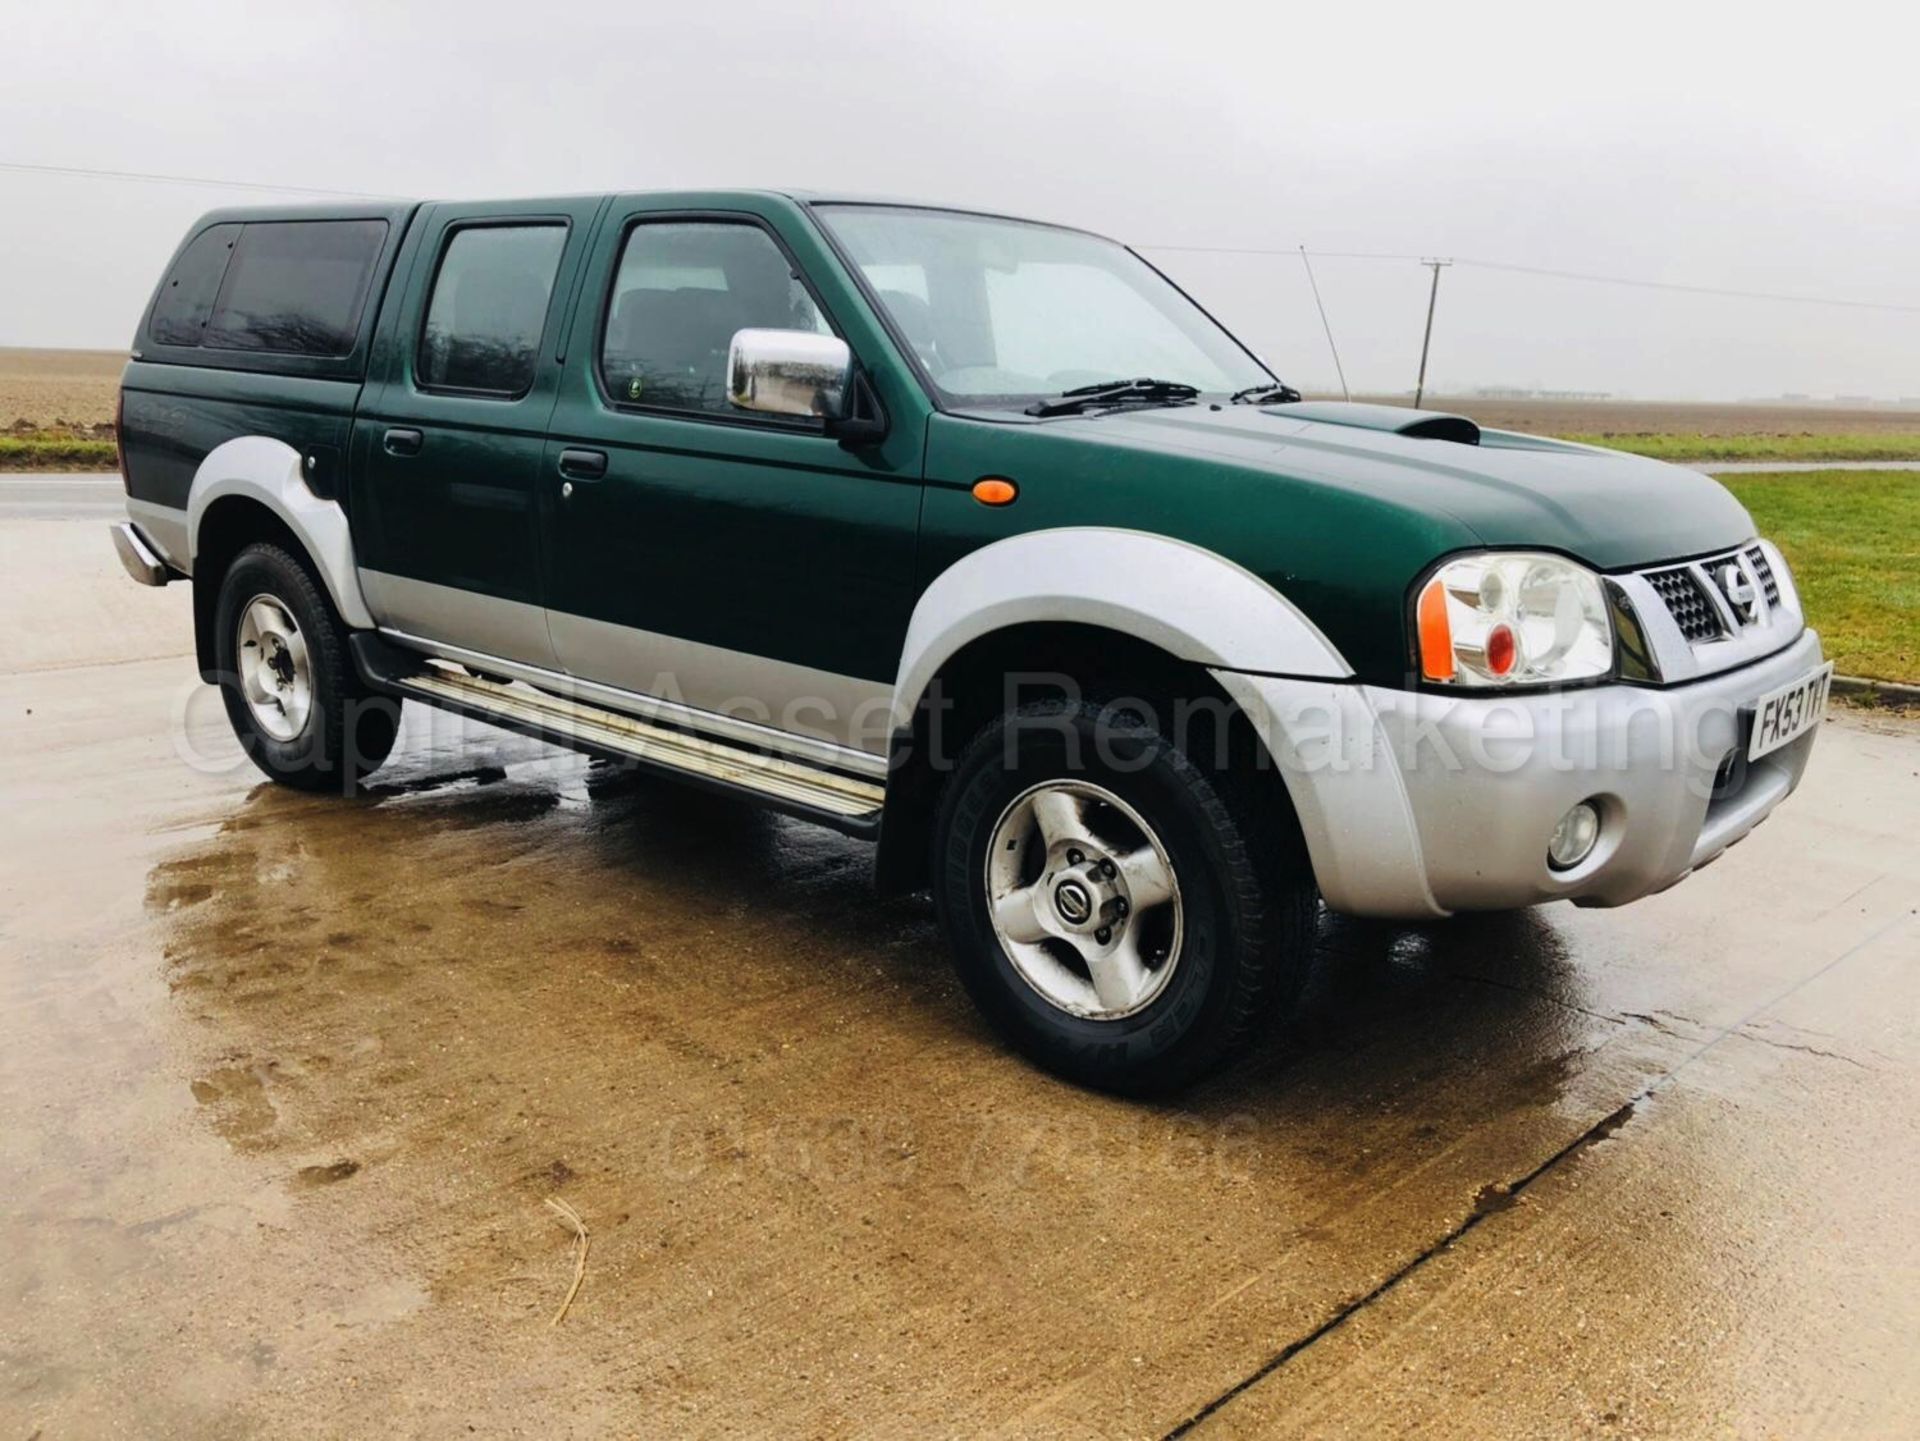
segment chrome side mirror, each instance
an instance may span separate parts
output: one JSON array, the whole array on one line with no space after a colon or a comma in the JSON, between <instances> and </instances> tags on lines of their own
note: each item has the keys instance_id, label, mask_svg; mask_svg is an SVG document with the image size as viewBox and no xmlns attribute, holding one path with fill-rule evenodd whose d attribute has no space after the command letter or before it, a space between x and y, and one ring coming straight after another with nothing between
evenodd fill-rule
<instances>
[{"instance_id":1,"label":"chrome side mirror","mask_svg":"<svg viewBox=\"0 0 1920 1441\"><path fill-rule=\"evenodd\" d=\"M773 415L837 419L845 415L853 368L850 347L836 336L807 331L768 329L742 329L734 334L728 351L727 392L733 407Z\"/></svg>"}]
</instances>

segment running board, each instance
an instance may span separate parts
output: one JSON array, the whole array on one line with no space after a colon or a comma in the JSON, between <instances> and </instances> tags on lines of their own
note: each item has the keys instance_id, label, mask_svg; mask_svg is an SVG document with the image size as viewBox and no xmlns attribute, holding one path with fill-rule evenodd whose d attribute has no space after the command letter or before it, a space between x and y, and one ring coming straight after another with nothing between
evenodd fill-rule
<instances>
[{"instance_id":1,"label":"running board","mask_svg":"<svg viewBox=\"0 0 1920 1441\"><path fill-rule=\"evenodd\" d=\"M724 742L573 700L527 684L477 676L454 664L403 651L362 633L352 638L361 673L385 690L569 748L636 762L653 770L717 787L856 835L872 836L877 830L885 790L878 783Z\"/></svg>"}]
</instances>

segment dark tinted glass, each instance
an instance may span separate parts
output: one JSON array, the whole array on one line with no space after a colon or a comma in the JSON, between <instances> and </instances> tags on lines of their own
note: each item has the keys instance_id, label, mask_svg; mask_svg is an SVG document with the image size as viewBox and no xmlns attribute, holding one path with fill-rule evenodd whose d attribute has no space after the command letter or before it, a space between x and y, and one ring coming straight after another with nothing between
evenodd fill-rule
<instances>
[{"instance_id":1,"label":"dark tinted glass","mask_svg":"<svg viewBox=\"0 0 1920 1441\"><path fill-rule=\"evenodd\" d=\"M637 225L627 238L613 290L602 352L602 375L614 399L642 405L735 414L725 394L725 365L733 334L743 328L797 329L829 334L830 328L777 244L755 225L719 222L663 222Z\"/></svg>"},{"instance_id":2,"label":"dark tinted glass","mask_svg":"<svg viewBox=\"0 0 1920 1441\"><path fill-rule=\"evenodd\" d=\"M204 231L187 246L164 283L155 302L149 335L154 344L193 346L200 345L235 242L242 227L238 224L221 224Z\"/></svg>"},{"instance_id":3,"label":"dark tinted glass","mask_svg":"<svg viewBox=\"0 0 1920 1441\"><path fill-rule=\"evenodd\" d=\"M387 229L382 219L248 223L237 241L204 341L208 347L326 356L344 355L352 350L359 321Z\"/></svg>"},{"instance_id":4,"label":"dark tinted glass","mask_svg":"<svg viewBox=\"0 0 1920 1441\"><path fill-rule=\"evenodd\" d=\"M536 226L486 226L458 230L447 248L432 291L417 366L421 385L512 396L524 393L532 384L552 286L566 239L566 229L556 223Z\"/></svg>"}]
</instances>

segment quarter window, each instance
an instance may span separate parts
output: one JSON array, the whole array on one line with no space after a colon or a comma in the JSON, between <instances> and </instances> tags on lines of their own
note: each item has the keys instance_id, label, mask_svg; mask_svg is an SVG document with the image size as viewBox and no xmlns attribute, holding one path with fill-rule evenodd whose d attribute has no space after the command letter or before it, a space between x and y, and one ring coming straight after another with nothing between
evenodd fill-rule
<instances>
[{"instance_id":1,"label":"quarter window","mask_svg":"<svg viewBox=\"0 0 1920 1441\"><path fill-rule=\"evenodd\" d=\"M388 228L385 220L342 220L246 223L234 245L202 343L215 349L342 357L353 350L362 313Z\"/></svg>"},{"instance_id":2,"label":"quarter window","mask_svg":"<svg viewBox=\"0 0 1920 1441\"><path fill-rule=\"evenodd\" d=\"M562 224L475 226L457 230L446 248L430 299L416 366L422 386L505 396L522 395L532 387L551 293L568 232Z\"/></svg>"},{"instance_id":3,"label":"quarter window","mask_svg":"<svg viewBox=\"0 0 1920 1441\"><path fill-rule=\"evenodd\" d=\"M644 222L630 231L619 264L605 322L601 361L603 381L617 403L738 416L726 397L726 356L735 333L745 327L830 332L830 327L784 253L764 230L748 222Z\"/></svg>"},{"instance_id":4,"label":"quarter window","mask_svg":"<svg viewBox=\"0 0 1920 1441\"><path fill-rule=\"evenodd\" d=\"M150 324L150 338L156 345L199 346L203 340L215 299L242 226L232 223L212 226L193 239L182 253L156 299Z\"/></svg>"}]
</instances>

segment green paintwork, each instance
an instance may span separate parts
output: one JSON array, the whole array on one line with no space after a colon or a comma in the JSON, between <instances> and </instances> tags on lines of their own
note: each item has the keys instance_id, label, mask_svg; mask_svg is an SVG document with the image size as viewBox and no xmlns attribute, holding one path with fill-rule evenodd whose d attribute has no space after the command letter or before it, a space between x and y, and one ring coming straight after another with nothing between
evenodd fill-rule
<instances>
[{"instance_id":1,"label":"green paintwork","mask_svg":"<svg viewBox=\"0 0 1920 1441\"><path fill-rule=\"evenodd\" d=\"M1411 427L1434 421L1460 421L1466 418L1452 414L1391 405L1355 402L1303 401L1287 405L1284 412L1289 418L1391 433L1404 433Z\"/></svg>"},{"instance_id":2,"label":"green paintwork","mask_svg":"<svg viewBox=\"0 0 1920 1441\"><path fill-rule=\"evenodd\" d=\"M569 360L551 425L547 475L556 479L558 451L570 446L605 451L609 473L562 499L557 483L543 487L542 529L547 539L547 605L552 609L867 679L892 679L916 594L914 544L921 499L922 442L929 405L806 216L791 200L762 194L617 196L606 213L574 317ZM691 416L635 408L603 396L595 365L609 280L631 223L668 217L729 220L764 225L786 248L811 284L828 319L870 370L893 425L882 443L852 448L824 435L817 423Z\"/></svg>"},{"instance_id":3,"label":"green paintwork","mask_svg":"<svg viewBox=\"0 0 1920 1441\"><path fill-rule=\"evenodd\" d=\"M334 458L343 455L360 386L356 381L319 379L130 360L121 379L128 490L136 498L171 507L185 508L191 483L200 462L219 444L244 435L271 435L304 453L315 451Z\"/></svg>"},{"instance_id":4,"label":"green paintwork","mask_svg":"<svg viewBox=\"0 0 1920 1441\"><path fill-rule=\"evenodd\" d=\"M961 486L986 473L1010 476L1022 487L1019 501L1002 511L981 507L963 490L929 492L922 533L923 569L928 578L975 546L1024 530L1071 525L1108 525L1164 533L1217 552L1260 575L1313 619L1363 678L1403 684L1411 665L1404 616L1409 587L1439 555L1480 545L1564 551L1602 569L1623 569L1732 546L1754 534L1750 519L1724 488L1705 476L1633 457L1568 445L1539 450L1416 439L1357 426L1293 418L1293 406L1249 407L1200 405L1025 423L941 415L929 437L928 478Z\"/></svg>"},{"instance_id":5,"label":"green paintwork","mask_svg":"<svg viewBox=\"0 0 1920 1441\"><path fill-rule=\"evenodd\" d=\"M1249 407L1213 403L1041 420L1000 412L938 411L801 198L752 192L696 192L428 207L393 212L403 239L368 348L367 381L351 430L351 516L362 565L844 674L885 681L894 674L914 601L932 579L967 552L1024 530L1100 525L1165 534L1216 552L1263 577L1315 621L1366 680L1400 685L1410 670L1405 611L1410 585L1442 554L1481 545L1561 550L1606 571L1728 548L1754 534L1748 515L1716 482L1680 469L1615 453L1487 430L1477 446L1395 433L1422 412L1327 403ZM611 273L629 222L668 214L759 223L780 239L873 382L891 422L883 442L845 445L806 425L639 410L602 395L594 364ZM413 346L442 235L456 221L561 214L571 224L533 390L513 401L423 393L413 378ZM177 505L199 455L232 432L277 434L295 445L339 443L353 386L137 362L128 369L130 489ZM562 497L557 455L568 446L605 451L609 472ZM978 505L967 490L983 474L1014 478L1020 499L1003 509ZM387 457L380 437L394 425L425 432L421 457Z\"/></svg>"},{"instance_id":6,"label":"green paintwork","mask_svg":"<svg viewBox=\"0 0 1920 1441\"><path fill-rule=\"evenodd\" d=\"M536 606L544 604L536 510L548 475L542 466L547 428L562 374L555 344L601 205L598 197L428 206L413 220L376 333L365 393L356 416L349 465L356 558L362 567ZM464 224L493 220L560 220L570 231L550 293L545 333L531 389L516 398L437 392L421 388L416 371L419 337L439 257L450 235ZM419 430L422 438L417 454L395 455L384 449L383 437L392 428Z\"/></svg>"}]
</instances>

